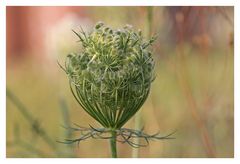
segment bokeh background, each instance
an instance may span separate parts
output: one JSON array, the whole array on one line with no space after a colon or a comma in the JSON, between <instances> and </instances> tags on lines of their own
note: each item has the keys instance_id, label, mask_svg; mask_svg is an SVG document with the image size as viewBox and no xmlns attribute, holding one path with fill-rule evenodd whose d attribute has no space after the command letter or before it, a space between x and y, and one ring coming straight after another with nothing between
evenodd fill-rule
<instances>
[{"instance_id":1,"label":"bokeh background","mask_svg":"<svg viewBox=\"0 0 240 164\"><path fill-rule=\"evenodd\" d=\"M99 20L115 28L122 27L126 24L131 24L136 30L141 29L146 38L158 33L158 39L152 47L156 64L156 79L152 86L150 95L146 102L141 109L141 121L147 133L154 133L159 131L163 136L177 130L174 135L175 139L171 140L152 141L148 147L138 149L138 157L234 157L234 128L233 65L234 57L233 50L234 22L233 7L156 7L23 7L7 6L7 13L7 121L7 157L109 157L109 143L105 140L96 140L90 139L77 145L66 145L55 142L67 138L73 138L79 136L61 127L75 124L87 127L91 125L95 127L100 127L97 123L81 109L71 94L66 76L56 62L63 63L68 53L80 51L81 47L71 29L77 30L81 25L85 31L89 31ZM119 157L131 157L134 149L126 144L118 144L118 151ZM134 128L134 117L124 127Z\"/></svg>"}]
</instances>

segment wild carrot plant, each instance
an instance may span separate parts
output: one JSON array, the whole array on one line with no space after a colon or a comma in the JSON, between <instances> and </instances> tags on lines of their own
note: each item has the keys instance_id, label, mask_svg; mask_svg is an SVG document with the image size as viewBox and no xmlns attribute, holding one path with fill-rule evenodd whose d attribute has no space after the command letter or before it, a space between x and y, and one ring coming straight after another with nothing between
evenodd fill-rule
<instances>
[{"instance_id":1,"label":"wild carrot plant","mask_svg":"<svg viewBox=\"0 0 240 164\"><path fill-rule=\"evenodd\" d=\"M71 129L82 132L81 137L76 139L68 139L63 143L72 143L81 141L91 137L94 138L109 139L112 153L112 157L117 157L116 141L128 144L135 147L145 146L148 142L149 139L165 139L170 137L168 136L161 137L157 134L151 135L144 134L142 130L135 130L124 128L123 127L128 120L134 116L144 103L148 96L150 91L151 84L154 80L154 62L150 48L150 47L157 37L153 37L148 40L144 39L140 30L136 32L130 25L125 26L124 28L115 30L99 22L90 33L86 33L81 29L80 33L73 30L82 45L82 51L78 53L72 53L67 56L64 67L60 66L66 73L69 79L70 88L73 95L82 108L92 117L104 127L102 128L84 128L79 126ZM131 138L143 138L147 143L142 145L133 142Z\"/></svg>"}]
</instances>

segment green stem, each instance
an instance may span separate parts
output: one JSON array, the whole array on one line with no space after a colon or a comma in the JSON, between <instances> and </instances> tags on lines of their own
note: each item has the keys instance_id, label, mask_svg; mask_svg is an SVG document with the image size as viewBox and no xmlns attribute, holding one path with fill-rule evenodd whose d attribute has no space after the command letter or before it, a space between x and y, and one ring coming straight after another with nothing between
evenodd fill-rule
<instances>
[{"instance_id":1,"label":"green stem","mask_svg":"<svg viewBox=\"0 0 240 164\"><path fill-rule=\"evenodd\" d=\"M134 129L138 130L141 129L142 124L141 117L141 111L142 110L138 111L138 114L137 112L135 116L134 120L135 118L134 125L135 123L134 128ZM139 156L139 148L132 148L132 158L138 158ZM139 144L140 144L140 142L139 138L134 138L133 141L134 143Z\"/></svg>"},{"instance_id":2,"label":"green stem","mask_svg":"<svg viewBox=\"0 0 240 164\"><path fill-rule=\"evenodd\" d=\"M152 34L152 29L153 31L152 27L153 23L153 8L154 7L151 6L147 7L147 27L148 25L147 29L148 27L147 32L147 37L150 38Z\"/></svg>"},{"instance_id":3,"label":"green stem","mask_svg":"<svg viewBox=\"0 0 240 164\"><path fill-rule=\"evenodd\" d=\"M57 156L60 156L61 154L58 149L56 144L48 134L41 126L39 128L37 123L39 122L29 111L29 109L25 107L25 106L20 100L12 91L7 88L6 89L6 95L9 100L14 104L29 124L30 124L32 128L33 126L32 130L42 138L49 146L50 147L54 150Z\"/></svg>"},{"instance_id":4,"label":"green stem","mask_svg":"<svg viewBox=\"0 0 240 164\"><path fill-rule=\"evenodd\" d=\"M110 144L111 148L112 158L117 158L117 147L116 140L117 134L115 130L113 130L111 131L112 137L110 140Z\"/></svg>"}]
</instances>

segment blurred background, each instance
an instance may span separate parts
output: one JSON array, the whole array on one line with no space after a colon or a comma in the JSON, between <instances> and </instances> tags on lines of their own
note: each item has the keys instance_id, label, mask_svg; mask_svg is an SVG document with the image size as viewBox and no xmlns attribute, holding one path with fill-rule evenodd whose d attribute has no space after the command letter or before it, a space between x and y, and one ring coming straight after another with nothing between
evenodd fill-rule
<instances>
[{"instance_id":1,"label":"blurred background","mask_svg":"<svg viewBox=\"0 0 240 164\"><path fill-rule=\"evenodd\" d=\"M66 145L56 142L68 138L78 137L61 126L70 126L74 123L86 127L90 124L94 127L101 126L82 110L75 100L70 91L67 77L56 62L63 63L68 53L81 51L81 44L76 42L78 38L72 33L71 29L79 30L80 25L86 32L92 29L96 22L102 21L114 28L119 28L130 23L136 30L141 29L144 36L148 38L153 35L158 34L158 39L152 47L156 64L156 79L153 83L149 97L141 109L141 120L146 132L151 134L159 131L163 136L177 130L174 135L175 139L169 140L152 141L148 147L138 149L138 157L234 157L234 129L233 64L234 59L233 50L234 22L233 7L132 7L19 7L7 6L7 13L7 127L7 157L109 157L108 141L90 139L77 145ZM118 143L118 157L131 157L133 148L126 144ZM124 126L128 128L134 128L134 117Z\"/></svg>"}]
</instances>

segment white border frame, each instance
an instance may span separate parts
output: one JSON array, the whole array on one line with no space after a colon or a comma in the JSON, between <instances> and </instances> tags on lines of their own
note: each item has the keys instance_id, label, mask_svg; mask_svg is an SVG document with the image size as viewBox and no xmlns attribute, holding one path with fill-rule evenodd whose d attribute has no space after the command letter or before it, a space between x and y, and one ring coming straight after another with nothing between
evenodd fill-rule
<instances>
[{"instance_id":1,"label":"white border frame","mask_svg":"<svg viewBox=\"0 0 240 164\"><path fill-rule=\"evenodd\" d=\"M232 6L236 4L238 0L216 0L218 1L212 0L161 0L100 0L102 1L96 0L60 0L56 1L52 0L4 0L3 4L6 5L13 6L11 5L18 6L185 6L183 5L190 6Z\"/></svg>"},{"instance_id":2,"label":"white border frame","mask_svg":"<svg viewBox=\"0 0 240 164\"><path fill-rule=\"evenodd\" d=\"M85 162L97 162L112 163L113 161L117 163L124 162L129 162L133 159L124 159L118 160L110 159L106 160L102 159L83 159L54 159L54 161L47 159L6 159L6 6L185 6L183 5L192 6L234 6L234 41L235 45L234 50L234 155L235 159L175 159L177 158L169 159L164 158L152 159L136 159L130 162L138 162L142 163L149 162L181 162L185 164L195 162L195 163L212 162L223 163L228 162L235 163L239 163L240 155L240 134L239 130L240 124L240 101L236 101L240 98L240 74L238 70L240 70L240 53L238 45L240 45L240 41L238 36L240 36L240 1L236 0L168 0L103 0L0 0L0 22L1 26L0 33L1 38L0 45L0 86L0 153L0 163L29 163L38 162L36 163L49 162L63 163L70 162L74 163Z\"/></svg>"}]
</instances>

